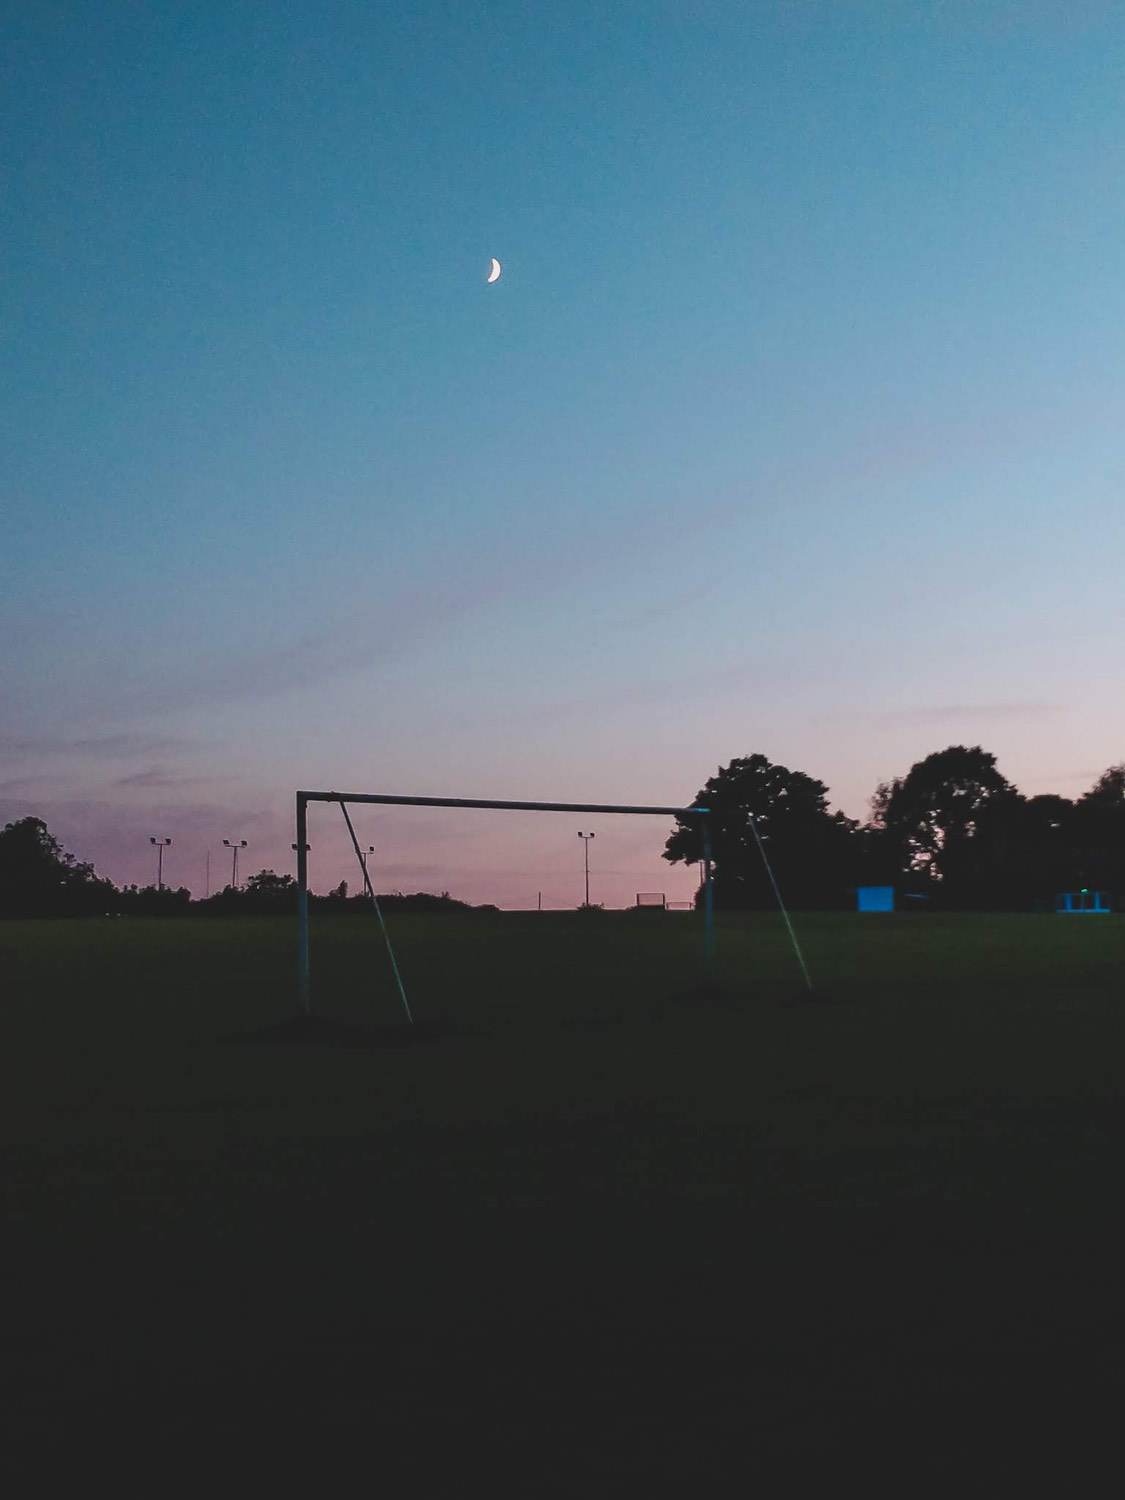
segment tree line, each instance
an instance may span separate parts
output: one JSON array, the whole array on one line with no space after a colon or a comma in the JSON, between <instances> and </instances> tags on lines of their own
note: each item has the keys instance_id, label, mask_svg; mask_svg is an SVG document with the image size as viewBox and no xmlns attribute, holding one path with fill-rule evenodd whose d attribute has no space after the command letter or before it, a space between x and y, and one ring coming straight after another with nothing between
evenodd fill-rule
<instances>
[{"instance_id":1,"label":"tree line","mask_svg":"<svg viewBox=\"0 0 1125 1500\"><path fill-rule=\"evenodd\" d=\"M905 775L877 786L866 822L829 811L826 783L757 754L731 760L700 788L693 803L710 809L715 904L723 910L771 907L775 898L761 853L765 852L787 902L798 909L849 908L857 885L890 885L919 904L953 910L1032 910L1051 906L1057 892L1086 888L1125 898L1125 764L1112 765L1076 800L1053 794L1025 797L997 768L995 756L978 746L954 745L916 761ZM27 817L0 829L0 916L115 914L264 914L294 911L295 880L267 869L200 902L186 888L118 887L62 849L41 818ZM697 863L704 856L699 819L678 819L662 854L671 863ZM478 910L447 895L379 893L387 908L439 911ZM309 898L315 907L342 912L365 910L365 901L342 884L326 896Z\"/></svg>"},{"instance_id":2,"label":"tree line","mask_svg":"<svg viewBox=\"0 0 1125 1500\"><path fill-rule=\"evenodd\" d=\"M293 914L296 909L296 883L293 876L263 869L239 887L230 886L203 900L193 900L187 888L127 885L121 887L96 874L93 865L66 853L40 817L25 817L0 829L0 917L136 915L141 916L218 916ZM378 895L385 909L436 912L482 910L443 894L396 892ZM343 881L325 896L310 895L311 908L342 913L357 913L370 908L365 896L349 896L347 881Z\"/></svg>"},{"instance_id":3,"label":"tree line","mask_svg":"<svg viewBox=\"0 0 1125 1500\"><path fill-rule=\"evenodd\" d=\"M1026 797L998 770L995 756L981 747L954 745L918 760L905 775L878 785L865 823L828 810L828 788L823 782L757 754L731 761L699 789L694 803L711 809L714 898L719 909L763 908L776 901L761 852L766 853L787 902L797 908L850 907L858 885L891 885L920 905L953 910L1031 910L1049 908L1058 892L1085 888L1125 895L1125 765L1111 766L1075 801L1055 794ZM662 856L670 862L696 863L704 855L699 820L679 819Z\"/></svg>"}]
</instances>

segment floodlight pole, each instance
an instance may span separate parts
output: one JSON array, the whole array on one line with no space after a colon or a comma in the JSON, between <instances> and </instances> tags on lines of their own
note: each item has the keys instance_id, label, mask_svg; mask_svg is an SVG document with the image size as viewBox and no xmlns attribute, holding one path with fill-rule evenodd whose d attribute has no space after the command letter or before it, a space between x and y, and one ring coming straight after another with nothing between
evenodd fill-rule
<instances>
[{"instance_id":1,"label":"floodlight pole","mask_svg":"<svg viewBox=\"0 0 1125 1500\"><path fill-rule=\"evenodd\" d=\"M162 873L162 866L163 852L165 847L171 845L172 841L170 837L159 838L150 836L150 843L157 848L158 856L158 881L157 886L158 892L163 890Z\"/></svg>"},{"instance_id":2,"label":"floodlight pole","mask_svg":"<svg viewBox=\"0 0 1125 1500\"><path fill-rule=\"evenodd\" d=\"M238 856L240 848L247 847L247 840L231 840L223 838L223 844L232 849L232 888L238 890L237 872L238 868Z\"/></svg>"},{"instance_id":3,"label":"floodlight pole","mask_svg":"<svg viewBox=\"0 0 1125 1500\"><path fill-rule=\"evenodd\" d=\"M310 1010L309 904L308 893L307 797L299 791L296 798L296 838L298 901L298 994L301 1013L307 1015Z\"/></svg>"},{"instance_id":4,"label":"floodlight pole","mask_svg":"<svg viewBox=\"0 0 1125 1500\"><path fill-rule=\"evenodd\" d=\"M587 833L579 831L577 836L584 841L585 869L585 905L588 909L590 903L589 880L589 860L588 855L589 841L596 836L593 832Z\"/></svg>"}]
</instances>

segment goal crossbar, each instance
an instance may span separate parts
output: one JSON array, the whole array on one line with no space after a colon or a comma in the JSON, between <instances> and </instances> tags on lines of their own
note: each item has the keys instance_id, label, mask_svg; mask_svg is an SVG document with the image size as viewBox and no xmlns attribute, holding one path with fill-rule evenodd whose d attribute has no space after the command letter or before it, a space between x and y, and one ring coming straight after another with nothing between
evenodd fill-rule
<instances>
[{"instance_id":1,"label":"goal crossbar","mask_svg":"<svg viewBox=\"0 0 1125 1500\"><path fill-rule=\"evenodd\" d=\"M300 1007L305 1015L309 1012L311 999L309 933L307 814L309 802L337 803L344 808L349 803L501 810L674 817L682 819L700 818L704 848L703 871L705 932L704 949L708 964L713 959L715 947L709 809L696 805L685 807L453 798L325 791L298 790L296 794L296 840L298 900L298 987Z\"/></svg>"},{"instance_id":2,"label":"goal crossbar","mask_svg":"<svg viewBox=\"0 0 1125 1500\"><path fill-rule=\"evenodd\" d=\"M503 810L546 811L687 817L708 815L709 809L700 806L680 807L529 801L495 800L353 793L332 791L297 791L298 802L322 801L333 802L452 807Z\"/></svg>"}]
</instances>

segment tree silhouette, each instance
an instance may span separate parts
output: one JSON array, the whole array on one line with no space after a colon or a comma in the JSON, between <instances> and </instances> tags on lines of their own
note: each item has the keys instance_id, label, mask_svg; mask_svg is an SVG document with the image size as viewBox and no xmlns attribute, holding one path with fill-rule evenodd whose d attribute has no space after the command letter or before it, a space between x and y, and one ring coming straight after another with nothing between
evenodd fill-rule
<instances>
[{"instance_id":1,"label":"tree silhouette","mask_svg":"<svg viewBox=\"0 0 1125 1500\"><path fill-rule=\"evenodd\" d=\"M0 829L0 913L12 916L76 915L112 910L118 892L112 883L97 876L91 864L80 862L63 850L40 817L25 817Z\"/></svg>"},{"instance_id":2,"label":"tree silhouette","mask_svg":"<svg viewBox=\"0 0 1125 1500\"><path fill-rule=\"evenodd\" d=\"M1076 803L1074 820L1077 849L1077 884L1118 894L1125 893L1125 765L1117 764L1108 768Z\"/></svg>"},{"instance_id":3,"label":"tree silhouette","mask_svg":"<svg viewBox=\"0 0 1125 1500\"><path fill-rule=\"evenodd\" d=\"M943 901L952 904L978 904L1002 875L1006 845L1011 839L1020 795L996 768L995 756L980 747L951 746L914 763L906 777L879 786L872 800L872 827L881 838L884 856L902 872L918 873L939 888Z\"/></svg>"},{"instance_id":4,"label":"tree silhouette","mask_svg":"<svg viewBox=\"0 0 1125 1500\"><path fill-rule=\"evenodd\" d=\"M1025 800L1020 798L1008 821L1011 841L1007 849L1006 881L1008 904L1021 908L1050 905L1055 894L1082 884L1082 857L1078 845L1078 829L1075 803L1069 799L1053 794L1044 794Z\"/></svg>"},{"instance_id":5,"label":"tree silhouette","mask_svg":"<svg viewBox=\"0 0 1125 1500\"><path fill-rule=\"evenodd\" d=\"M187 914L191 901L190 891L185 887L173 888L167 885L160 887L153 885L142 887L132 884L115 893L114 909L122 915L155 916L177 916Z\"/></svg>"},{"instance_id":6,"label":"tree silhouette","mask_svg":"<svg viewBox=\"0 0 1125 1500\"><path fill-rule=\"evenodd\" d=\"M205 901L196 904L198 910L218 916L290 914L296 911L296 883L292 875L279 875L271 869L263 869L247 879L244 886L238 888L228 885Z\"/></svg>"},{"instance_id":7,"label":"tree silhouette","mask_svg":"<svg viewBox=\"0 0 1125 1500\"><path fill-rule=\"evenodd\" d=\"M1079 801L1083 804L1119 809L1125 807L1125 764L1115 764L1102 773L1093 786Z\"/></svg>"},{"instance_id":8,"label":"tree silhouette","mask_svg":"<svg viewBox=\"0 0 1125 1500\"><path fill-rule=\"evenodd\" d=\"M278 875L271 869L264 869L250 876L246 882L246 891L251 896L272 896L286 893L296 888L295 878L289 874Z\"/></svg>"},{"instance_id":9,"label":"tree silhouette","mask_svg":"<svg viewBox=\"0 0 1125 1500\"><path fill-rule=\"evenodd\" d=\"M715 903L722 909L771 906L775 898L750 824L753 820L787 902L795 906L842 905L851 873L856 823L840 813L829 813L827 802L828 786L804 773L773 763L761 753L735 759L706 782L693 800L710 811ZM695 863L704 857L700 819L679 819L662 856L670 862Z\"/></svg>"}]
</instances>

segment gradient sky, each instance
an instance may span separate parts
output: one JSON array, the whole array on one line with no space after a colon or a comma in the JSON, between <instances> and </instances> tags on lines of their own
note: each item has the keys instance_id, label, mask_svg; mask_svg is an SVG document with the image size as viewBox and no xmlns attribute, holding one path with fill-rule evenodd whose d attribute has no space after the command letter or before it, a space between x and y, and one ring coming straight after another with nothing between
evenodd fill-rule
<instances>
[{"instance_id":1,"label":"gradient sky","mask_svg":"<svg viewBox=\"0 0 1125 1500\"><path fill-rule=\"evenodd\" d=\"M1120 661L1125 608L1125 14L1110 2L819 3L706 0L249 4L239 0L95 5L41 2L9 11L1 88L4 145L0 598L0 821L36 812L72 850L118 881L153 879L149 834L173 835L165 875L202 893L205 849L218 884L223 836L249 839L243 870L292 868L292 794L297 785L431 795L686 802L720 762L757 751L822 778L847 813L862 817L874 785L949 742L984 743L1023 791L1077 794L1125 751ZM524 905L581 899L580 819L366 810L357 825L379 848L380 883ZM639 888L686 894L693 880L658 859L668 824L596 820L594 899L625 901ZM337 812L314 811L313 883L354 879ZM491 255L505 263L500 283L484 284Z\"/></svg>"}]
</instances>

